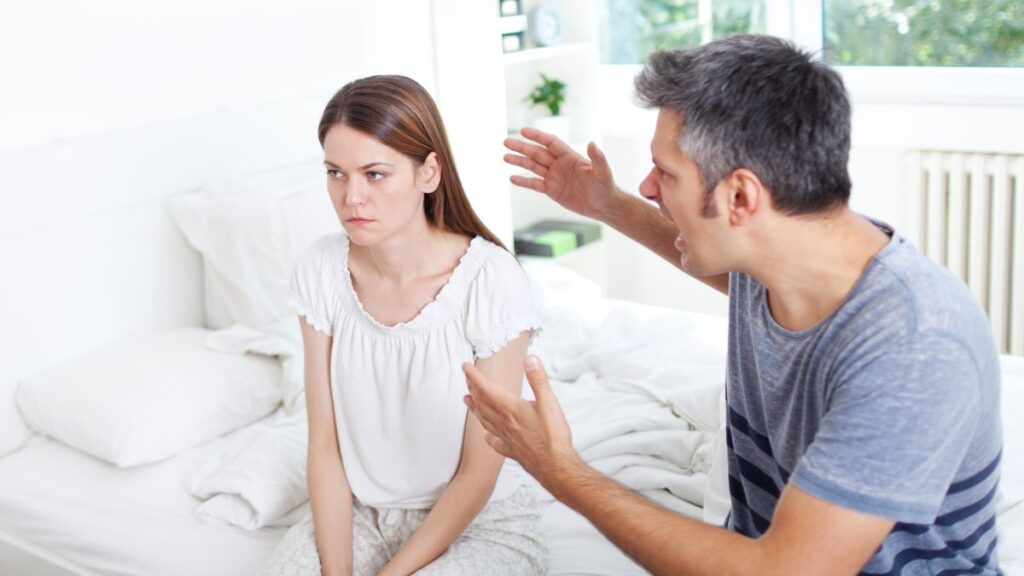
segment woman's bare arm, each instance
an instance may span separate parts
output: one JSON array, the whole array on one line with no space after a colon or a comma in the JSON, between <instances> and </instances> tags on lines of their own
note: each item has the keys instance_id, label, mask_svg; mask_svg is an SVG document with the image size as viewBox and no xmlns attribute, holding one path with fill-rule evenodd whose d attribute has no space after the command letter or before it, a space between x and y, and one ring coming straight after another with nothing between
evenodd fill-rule
<instances>
[{"instance_id":1,"label":"woman's bare arm","mask_svg":"<svg viewBox=\"0 0 1024 576\"><path fill-rule=\"evenodd\" d=\"M336 425L330 382L330 365L331 337L314 329L300 316L303 340L305 365L304 372L308 427L307 481L314 524L316 543L324 576L352 575L352 496L344 469L337 438Z\"/></svg>"}]
</instances>

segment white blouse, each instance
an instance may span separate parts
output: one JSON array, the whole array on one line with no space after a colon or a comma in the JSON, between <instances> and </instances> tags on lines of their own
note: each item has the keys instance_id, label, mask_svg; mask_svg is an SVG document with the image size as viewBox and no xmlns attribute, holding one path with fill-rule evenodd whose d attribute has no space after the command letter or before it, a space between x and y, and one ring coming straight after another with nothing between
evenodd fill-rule
<instances>
[{"instance_id":1,"label":"white blouse","mask_svg":"<svg viewBox=\"0 0 1024 576\"><path fill-rule=\"evenodd\" d=\"M379 323L364 310L353 288L348 267L348 238L340 233L320 238L299 258L293 279L291 305L313 328L332 337L331 387L340 449L346 473L354 497L368 506L423 509L432 507L451 480L459 464L467 411L462 399L468 389L460 364L493 355L522 332L539 328L539 315L530 293L527 276L511 254L483 238L475 237L438 295L410 321L388 327ZM491 501L507 497L521 484L521 478L506 466L500 474Z\"/></svg>"}]
</instances>

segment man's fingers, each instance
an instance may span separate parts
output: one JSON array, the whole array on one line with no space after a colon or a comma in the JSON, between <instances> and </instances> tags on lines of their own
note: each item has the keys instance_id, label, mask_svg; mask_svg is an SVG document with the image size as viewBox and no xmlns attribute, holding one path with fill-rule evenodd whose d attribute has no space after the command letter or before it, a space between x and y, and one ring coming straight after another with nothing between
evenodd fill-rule
<instances>
[{"instance_id":1,"label":"man's fingers","mask_svg":"<svg viewBox=\"0 0 1024 576\"><path fill-rule=\"evenodd\" d=\"M464 402L472 413L474 414L481 425L487 432L496 433L497 429L493 422L489 419L481 415L480 405L473 400L472 396L468 394L464 396Z\"/></svg>"},{"instance_id":2,"label":"man's fingers","mask_svg":"<svg viewBox=\"0 0 1024 576\"><path fill-rule=\"evenodd\" d=\"M511 150L521 155L529 158L545 166L549 166L554 163L557 159L553 154L544 147L529 143L519 139L511 138L507 138L504 142L505 146Z\"/></svg>"},{"instance_id":3,"label":"man's fingers","mask_svg":"<svg viewBox=\"0 0 1024 576\"><path fill-rule=\"evenodd\" d=\"M511 457L511 455L506 444L499 438L490 432L486 432L484 438L486 443L497 453L505 457Z\"/></svg>"},{"instance_id":4,"label":"man's fingers","mask_svg":"<svg viewBox=\"0 0 1024 576\"><path fill-rule=\"evenodd\" d=\"M547 173L547 167L538 162L527 157L514 154L507 154L502 158L506 163L520 167L530 171L543 178Z\"/></svg>"},{"instance_id":5,"label":"man's fingers","mask_svg":"<svg viewBox=\"0 0 1024 576\"><path fill-rule=\"evenodd\" d=\"M553 135L531 127L526 127L521 130L522 136L530 140L538 143L545 147L554 155L560 157L567 153L574 153L572 149L564 142Z\"/></svg>"},{"instance_id":6,"label":"man's fingers","mask_svg":"<svg viewBox=\"0 0 1024 576\"><path fill-rule=\"evenodd\" d=\"M511 183L517 186L545 194L546 187L543 179L528 177L520 175L512 175L510 178Z\"/></svg>"},{"instance_id":7,"label":"man's fingers","mask_svg":"<svg viewBox=\"0 0 1024 576\"><path fill-rule=\"evenodd\" d=\"M546 372L539 358L534 355L528 355L524 362L524 366L527 379L534 393L534 395L538 403L544 402L548 397L550 393L550 389Z\"/></svg>"},{"instance_id":8,"label":"man's fingers","mask_svg":"<svg viewBox=\"0 0 1024 576\"><path fill-rule=\"evenodd\" d=\"M493 421L500 417L504 417L515 410L517 398L488 383L482 373L471 363L463 363L463 370L467 377L467 383L474 412L482 421L486 419Z\"/></svg>"}]
</instances>

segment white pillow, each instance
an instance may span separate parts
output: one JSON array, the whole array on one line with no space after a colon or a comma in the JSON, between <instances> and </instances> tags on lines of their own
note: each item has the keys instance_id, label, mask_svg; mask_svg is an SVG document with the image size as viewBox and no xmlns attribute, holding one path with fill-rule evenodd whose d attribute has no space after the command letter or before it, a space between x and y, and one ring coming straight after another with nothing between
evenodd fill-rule
<instances>
[{"instance_id":1,"label":"white pillow","mask_svg":"<svg viewBox=\"0 0 1024 576\"><path fill-rule=\"evenodd\" d=\"M214 351L204 345L210 331L200 328L185 328L126 339L49 368L20 382L16 399L27 424L34 429L101 459L122 467L134 466L164 459L254 421L272 412L281 400L281 368L275 359L260 355L237 355Z\"/></svg>"},{"instance_id":2,"label":"white pillow","mask_svg":"<svg viewBox=\"0 0 1024 576\"><path fill-rule=\"evenodd\" d=\"M287 306L287 297L295 259L315 238L341 230L327 193L323 165L310 161L299 165L251 176L235 182L218 184L197 192L175 197L167 203L172 216L190 243L202 254L204 263L204 290L207 326L211 328L223 328L236 324L259 328L293 314Z\"/></svg>"}]
</instances>

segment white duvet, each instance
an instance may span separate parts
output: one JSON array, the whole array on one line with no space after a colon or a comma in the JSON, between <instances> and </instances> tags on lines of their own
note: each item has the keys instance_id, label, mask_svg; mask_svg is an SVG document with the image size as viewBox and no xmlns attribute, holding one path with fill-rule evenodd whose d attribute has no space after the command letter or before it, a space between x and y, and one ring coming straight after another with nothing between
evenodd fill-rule
<instances>
[{"instance_id":1,"label":"white duvet","mask_svg":"<svg viewBox=\"0 0 1024 576\"><path fill-rule=\"evenodd\" d=\"M245 429L241 434L209 448L208 453L187 475L187 492L204 501L194 510L197 516L211 524L232 525L251 530L270 525L290 525L296 521L308 497L305 480L307 428L305 415L300 412L290 415L283 408L271 417Z\"/></svg>"},{"instance_id":2,"label":"white duvet","mask_svg":"<svg viewBox=\"0 0 1024 576\"><path fill-rule=\"evenodd\" d=\"M576 449L591 466L666 507L697 518L720 523L726 510L723 438L721 416L725 350L724 323L718 318L696 327L691 316L666 317L663 309L645 319L634 304L618 307L596 297L581 299L579 289L570 303L559 299L557 292L541 287L537 296L546 302L542 310L543 332L530 349L543 359L571 426ZM306 431L303 410L282 411L267 423L210 448L210 454L188 474L187 490L202 501L195 513L208 522L252 528L293 522L307 498L305 479ZM282 335L281 326L262 331L235 326L212 335L210 345L224 351L264 353L287 359L290 375L301 374L295 365L300 353L298 340ZM294 391L299 384L293 382L285 386ZM293 396L292 408L301 405Z\"/></svg>"}]
</instances>

